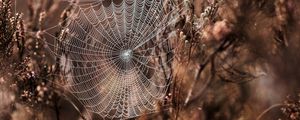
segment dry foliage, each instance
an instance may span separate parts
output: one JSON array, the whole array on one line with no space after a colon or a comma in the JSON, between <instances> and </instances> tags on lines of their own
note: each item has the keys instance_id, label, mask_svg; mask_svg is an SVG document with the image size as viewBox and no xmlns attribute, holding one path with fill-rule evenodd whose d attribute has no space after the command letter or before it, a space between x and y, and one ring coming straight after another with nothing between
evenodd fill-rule
<instances>
[{"instance_id":1,"label":"dry foliage","mask_svg":"<svg viewBox=\"0 0 300 120\"><path fill-rule=\"evenodd\" d=\"M160 112L142 116L136 119L165 119L196 120L200 119L215 120L240 120L244 119L248 120L259 119L263 120L284 119L299 120L300 113L299 96L292 94L300 92L299 72L300 46L300 8L300 2L296 0L196 0L185 0L184 9L176 25L177 31L167 31L161 36L165 39L170 39L176 47L174 54L172 83L166 98L167 106L161 105ZM43 30L58 23L64 26L64 20L68 17L71 7L66 8L67 4L58 0L17 0L15 7L11 0L0 0L0 119L6 120L31 119L61 120L70 119L86 119L86 111L65 91L59 86L65 83L58 60L51 56L45 42L50 39L43 34ZM51 31L59 36L60 30ZM18 8L14 13L12 7ZM94 114L93 119L99 118ZM287 98L285 96L296 96Z\"/></svg>"}]
</instances>

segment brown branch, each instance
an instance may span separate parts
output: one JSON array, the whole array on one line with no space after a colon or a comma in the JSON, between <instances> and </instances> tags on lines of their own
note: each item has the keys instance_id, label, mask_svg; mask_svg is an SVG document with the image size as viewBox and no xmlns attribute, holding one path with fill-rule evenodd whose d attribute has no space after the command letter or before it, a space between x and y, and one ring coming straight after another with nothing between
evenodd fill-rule
<instances>
[{"instance_id":1,"label":"brown branch","mask_svg":"<svg viewBox=\"0 0 300 120\"><path fill-rule=\"evenodd\" d=\"M203 63L199 65L199 69L196 76L195 80L191 85L190 89L189 89L187 97L185 101L184 106L187 106L189 102L192 95L192 93L194 89L195 86L200 78L200 77L202 73L205 69L207 67L208 63L213 62L214 62L213 60L217 54L221 53L222 52L228 48L229 46L233 44L235 40L228 39L224 39L226 40L223 40L219 47L210 55L208 57ZM200 91L200 95L207 86L209 84L210 80L208 80L205 84L205 85ZM212 63L213 66L214 63ZM214 69L213 67L212 69Z\"/></svg>"},{"instance_id":2,"label":"brown branch","mask_svg":"<svg viewBox=\"0 0 300 120\"><path fill-rule=\"evenodd\" d=\"M284 104L275 104L271 106L262 112L256 119L256 120L260 120L266 113L275 108L278 107L284 106Z\"/></svg>"}]
</instances>

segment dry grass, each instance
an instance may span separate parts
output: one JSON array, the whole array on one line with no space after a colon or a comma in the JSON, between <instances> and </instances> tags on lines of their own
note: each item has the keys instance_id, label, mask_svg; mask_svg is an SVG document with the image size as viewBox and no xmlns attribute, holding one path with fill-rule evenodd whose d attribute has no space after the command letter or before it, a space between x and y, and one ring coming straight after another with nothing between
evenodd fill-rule
<instances>
[{"instance_id":1,"label":"dry grass","mask_svg":"<svg viewBox=\"0 0 300 120\"><path fill-rule=\"evenodd\" d=\"M173 81L168 94L168 106L161 106L161 112L142 116L137 119L163 119L196 120L202 119L209 120L252 120L258 118L262 120L284 119L299 120L299 104L300 76L299 72L300 46L300 8L300 2L296 0L225 0L217 3L212 0L194 0L186 9L188 10L181 13L181 17L178 21L176 31L165 33L166 37L172 40L174 45L179 46L174 50L175 58L172 64L173 70ZM35 0L17 0L17 12L13 13L11 0L0 0L0 119L6 120L31 119L53 120L58 119L62 120L69 119L85 119L86 113L74 98L69 98L67 93L55 84L63 84L64 78L56 75L62 72L45 46L45 41L51 39L43 34L43 30L58 23L63 24L60 19L67 19L68 11L63 12L66 3L55 0L47 0L43 1ZM212 6L209 13L202 14L208 6ZM60 30L52 30L54 34ZM285 96L296 96L287 98Z\"/></svg>"}]
</instances>

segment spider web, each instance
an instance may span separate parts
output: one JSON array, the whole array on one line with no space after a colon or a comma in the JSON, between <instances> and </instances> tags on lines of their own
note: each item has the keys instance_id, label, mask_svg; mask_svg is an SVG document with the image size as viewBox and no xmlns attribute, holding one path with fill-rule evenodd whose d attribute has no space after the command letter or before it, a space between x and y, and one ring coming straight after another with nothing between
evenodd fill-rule
<instances>
[{"instance_id":1,"label":"spider web","mask_svg":"<svg viewBox=\"0 0 300 120\"><path fill-rule=\"evenodd\" d=\"M180 10L171 5L175 5L171 1L159 0L108 0L104 1L98 0L83 0L72 3L73 9L71 14L66 21L67 24L63 26L60 35L56 37L54 43L48 42L48 46L53 48L52 51L54 55L60 58L61 64L67 72L67 85L64 87L69 90L83 105L89 111L95 113L105 118L132 118L147 113L155 112L158 107L158 103L164 100L170 81L172 72L171 65L173 48L171 42L167 39L157 37L173 22L169 22L175 19L176 13Z\"/></svg>"}]
</instances>

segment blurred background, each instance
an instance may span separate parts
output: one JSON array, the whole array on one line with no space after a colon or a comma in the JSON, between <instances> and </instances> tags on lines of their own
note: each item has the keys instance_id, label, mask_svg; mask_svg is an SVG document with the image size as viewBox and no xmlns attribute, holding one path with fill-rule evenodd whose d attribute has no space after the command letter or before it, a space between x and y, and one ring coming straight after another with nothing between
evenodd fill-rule
<instances>
[{"instance_id":1,"label":"blurred background","mask_svg":"<svg viewBox=\"0 0 300 120\"><path fill-rule=\"evenodd\" d=\"M187 6L178 6L185 9L177 20L176 29L168 32L162 37L167 37L177 46L174 52L174 60L172 64L173 73L172 82L166 101L168 105L163 105L158 113L146 114L134 119L153 119L206 120L272 120L276 119L287 120L300 120L300 52L300 5L300 1L296 0L189 0L182 1L177 0L176 2L186 2ZM58 120L105 119L95 115L90 115L68 92L63 89L64 79L58 60L53 57L45 41L50 42L54 41L52 37L44 33L44 31L58 36L60 31L58 26L70 15L69 2L58 0L0 0L0 104L0 120Z\"/></svg>"}]
</instances>

